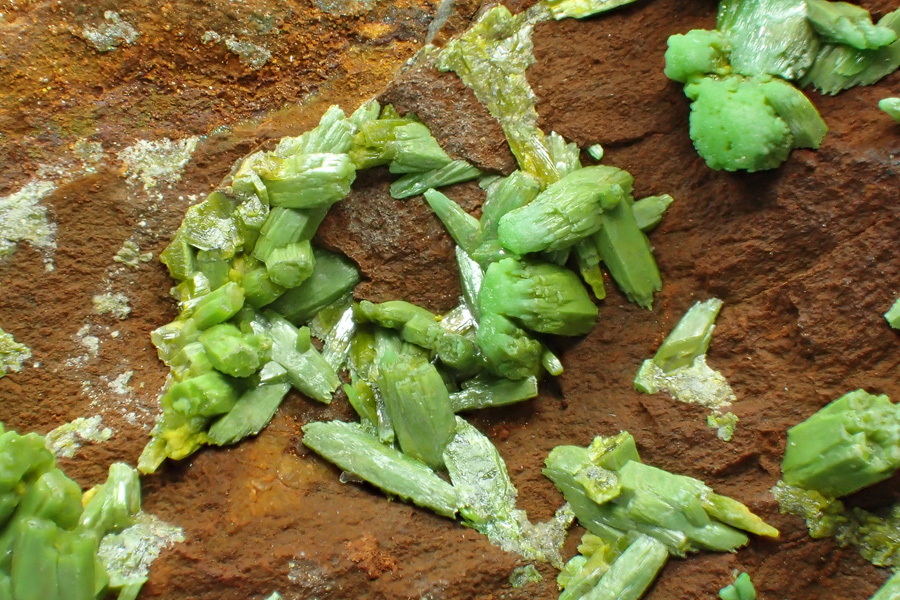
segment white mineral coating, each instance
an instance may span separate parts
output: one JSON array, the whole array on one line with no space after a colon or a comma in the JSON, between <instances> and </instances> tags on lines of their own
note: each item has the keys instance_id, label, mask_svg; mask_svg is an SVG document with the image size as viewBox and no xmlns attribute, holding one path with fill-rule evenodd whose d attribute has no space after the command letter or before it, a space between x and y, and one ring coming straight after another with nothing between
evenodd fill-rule
<instances>
[{"instance_id":1,"label":"white mineral coating","mask_svg":"<svg viewBox=\"0 0 900 600\"><path fill-rule=\"evenodd\" d=\"M115 317L121 320L126 318L130 315L131 309L129 305L129 298L123 293L107 293L95 295L92 299L95 312L99 314L111 314Z\"/></svg>"},{"instance_id":2,"label":"white mineral coating","mask_svg":"<svg viewBox=\"0 0 900 600\"><path fill-rule=\"evenodd\" d=\"M144 189L148 190L164 183L170 185L179 181L185 167L190 160L199 140L197 136L174 141L164 137L158 141L141 140L118 153L118 158L122 163L127 177L134 182L143 184Z\"/></svg>"},{"instance_id":3,"label":"white mineral coating","mask_svg":"<svg viewBox=\"0 0 900 600\"><path fill-rule=\"evenodd\" d=\"M230 35L224 42L227 49L239 57L241 63L246 65L255 70L262 68L268 61L272 57L271 52L264 47L245 40L240 40Z\"/></svg>"},{"instance_id":4,"label":"white mineral coating","mask_svg":"<svg viewBox=\"0 0 900 600\"><path fill-rule=\"evenodd\" d=\"M81 33L81 37L99 52L109 52L124 44L133 44L139 34L136 28L122 19L118 12L107 10L104 14L105 21L94 27L86 26Z\"/></svg>"},{"instance_id":5,"label":"white mineral coating","mask_svg":"<svg viewBox=\"0 0 900 600\"><path fill-rule=\"evenodd\" d=\"M84 442L100 443L109 440L113 434L113 429L103 426L103 421L100 415L89 417L80 417L49 432L45 437L46 447L58 457L72 458Z\"/></svg>"},{"instance_id":6,"label":"white mineral coating","mask_svg":"<svg viewBox=\"0 0 900 600\"><path fill-rule=\"evenodd\" d=\"M117 587L145 581L149 573L150 566L163 549L175 543L185 542L183 529L165 522L151 514L140 512L135 517L135 524L119 533L106 535L100 543L98 557L110 576L110 586Z\"/></svg>"},{"instance_id":7,"label":"white mineral coating","mask_svg":"<svg viewBox=\"0 0 900 600\"><path fill-rule=\"evenodd\" d=\"M56 185L49 181L32 181L16 192L6 197L0 197L0 259L10 255L15 251L19 242L27 241L42 252L48 265L48 270L52 270L52 252L56 246L55 240L57 229L56 224L49 221L46 207L40 204L41 200L56 189Z\"/></svg>"}]
</instances>

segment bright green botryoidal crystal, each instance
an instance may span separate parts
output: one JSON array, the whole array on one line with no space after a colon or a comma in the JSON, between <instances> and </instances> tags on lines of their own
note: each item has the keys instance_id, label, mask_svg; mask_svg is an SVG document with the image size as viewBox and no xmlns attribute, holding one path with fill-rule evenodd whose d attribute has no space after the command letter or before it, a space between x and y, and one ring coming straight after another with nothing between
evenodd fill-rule
<instances>
[{"instance_id":1,"label":"bright green botryoidal crystal","mask_svg":"<svg viewBox=\"0 0 900 600\"><path fill-rule=\"evenodd\" d=\"M895 329L900 329L900 299L898 299L884 315L890 326Z\"/></svg>"},{"instance_id":2,"label":"bright green botryoidal crystal","mask_svg":"<svg viewBox=\"0 0 900 600\"><path fill-rule=\"evenodd\" d=\"M694 79L708 75L723 76L729 75L732 71L729 59L731 48L727 38L717 30L698 30L690 30L685 34L676 34L668 37L664 73L668 78L685 84Z\"/></svg>"},{"instance_id":3,"label":"bright green botryoidal crystal","mask_svg":"<svg viewBox=\"0 0 900 600\"><path fill-rule=\"evenodd\" d=\"M719 5L717 28L730 41L731 49L730 63L735 72L748 76L769 75L777 76L787 80L795 80L803 76L813 63L820 45L820 41L808 19L805 0L723 0Z\"/></svg>"},{"instance_id":4,"label":"bright green botryoidal crystal","mask_svg":"<svg viewBox=\"0 0 900 600\"><path fill-rule=\"evenodd\" d=\"M799 0L799 7L789 8L795 0L754 3L738 0L721 4L720 25L723 18L737 29L733 31L716 31L696 30L669 37L665 72L671 79L685 83L685 94L692 100L690 120L690 135L698 152L712 169L758 171L778 167L794 148L818 148L827 130L827 126L806 96L788 82L775 75L789 77L776 68L766 68L762 65L743 69L739 68L745 26L753 29L756 17L764 16L761 24L783 10L805 12L804 0ZM775 29L784 26L791 27L792 19L770 26ZM765 35L751 38L766 44ZM761 59L765 56L751 52L750 56Z\"/></svg>"},{"instance_id":5,"label":"bright green botryoidal crystal","mask_svg":"<svg viewBox=\"0 0 900 600\"><path fill-rule=\"evenodd\" d=\"M683 556L686 552L700 550L731 551L747 543L747 538L740 529L759 535L777 537L778 532L748 510L746 506L730 498L716 494L700 480L670 473L641 463L630 435L624 432L612 438L597 438L589 448L562 446L555 448L547 458L545 473L564 494L582 525L599 537L619 537L630 531L636 531L652 537L666 546L669 552Z\"/></svg>"},{"instance_id":6,"label":"bright green botryoidal crystal","mask_svg":"<svg viewBox=\"0 0 900 600\"><path fill-rule=\"evenodd\" d=\"M788 484L817 491L832 497L844 496L888 478L900 465L900 405L893 404L887 396L869 394L862 390L856 390L839 398L788 431L788 440L782 467L783 478Z\"/></svg>"},{"instance_id":7,"label":"bright green botryoidal crystal","mask_svg":"<svg viewBox=\"0 0 900 600\"><path fill-rule=\"evenodd\" d=\"M873 24L869 12L861 7L845 2L833 2L826 0L806 0L808 19L816 31L825 42L847 45L860 50L869 49L876 49L890 44L897 40L897 33L887 27Z\"/></svg>"},{"instance_id":8,"label":"bright green botryoidal crystal","mask_svg":"<svg viewBox=\"0 0 900 600\"><path fill-rule=\"evenodd\" d=\"M598 311L575 274L567 269L548 263L518 261L508 258L492 264L487 268L479 296L479 309L482 314L495 314L504 316L534 331L560 335L582 335L592 330L596 322Z\"/></svg>"},{"instance_id":9,"label":"bright green botryoidal crystal","mask_svg":"<svg viewBox=\"0 0 900 600\"><path fill-rule=\"evenodd\" d=\"M723 588L719 592L719 596L721 600L756 600L757 594L749 575L745 572L737 576L733 583Z\"/></svg>"},{"instance_id":10,"label":"bright green botryoidal crystal","mask_svg":"<svg viewBox=\"0 0 900 600\"><path fill-rule=\"evenodd\" d=\"M824 44L819 51L814 64L800 81L801 86L812 85L824 93L832 95L857 85L870 85L900 68L900 39L880 48L860 50L844 44ZM878 27L888 29L900 35L900 9L885 15L878 23Z\"/></svg>"},{"instance_id":11,"label":"bright green botryoidal crystal","mask_svg":"<svg viewBox=\"0 0 900 600\"><path fill-rule=\"evenodd\" d=\"M449 517L455 516L459 502L457 493L451 485L440 478L425 464L381 443L378 438L366 432L359 424L333 421L309 423L303 427L303 443L322 456L342 469L348 471L385 491Z\"/></svg>"},{"instance_id":12,"label":"bright green botryoidal crystal","mask_svg":"<svg viewBox=\"0 0 900 600\"><path fill-rule=\"evenodd\" d=\"M721 78L702 77L694 80L685 87L685 94L692 100L690 122L690 135L699 153L712 169L759 171L777 167L786 159L791 149L798 147L818 148L827 129L817 111L800 91L783 81L763 77L749 78L734 75Z\"/></svg>"},{"instance_id":13,"label":"bright green botryoidal crystal","mask_svg":"<svg viewBox=\"0 0 900 600\"><path fill-rule=\"evenodd\" d=\"M894 97L888 97L890 98L885 98L879 101L878 105L880 109L886 113L896 122L900 123L900 98ZM893 318L897 319L900 324L900 305L894 305L897 306L895 312L896 316Z\"/></svg>"},{"instance_id":14,"label":"bright green botryoidal crystal","mask_svg":"<svg viewBox=\"0 0 900 600\"><path fill-rule=\"evenodd\" d=\"M20 371L24 361L31 357L31 352L28 347L15 341L12 335L0 329L0 377L5 376L9 371L16 372Z\"/></svg>"}]
</instances>

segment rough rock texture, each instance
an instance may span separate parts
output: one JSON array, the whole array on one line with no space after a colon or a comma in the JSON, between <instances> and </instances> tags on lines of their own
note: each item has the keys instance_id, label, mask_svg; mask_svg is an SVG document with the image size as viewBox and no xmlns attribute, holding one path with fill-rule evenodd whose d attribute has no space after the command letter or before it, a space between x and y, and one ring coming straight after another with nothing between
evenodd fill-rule
<instances>
[{"instance_id":1,"label":"rough rock texture","mask_svg":"<svg viewBox=\"0 0 900 600\"><path fill-rule=\"evenodd\" d=\"M785 430L844 392L860 387L900 399L900 337L880 317L900 292L898 175L900 130L875 104L900 84L900 75L829 98L809 93L831 129L819 151L796 150L782 169L750 175L712 172L696 154L687 135L688 100L661 72L667 36L714 23L715 3L706 0L645 0L601 18L538 24L534 33L536 64L529 72L543 126L585 146L600 141L607 151L603 162L630 170L639 196L669 192L677 199L652 237L665 284L651 311L639 310L608 283L598 328L584 339L553 341L567 372L542 386L541 397L520 406L472 414L471 421L495 441L532 519L549 519L562 498L539 470L551 447L629 429L648 463L704 479L722 493L737 497L783 531L779 542L755 541L734 555L698 555L669 562L646 598L668 600L712 597L737 568L750 572L762 598L867 599L887 576L847 549L809 539L800 519L780 515L768 490L778 480ZM55 272L46 273L41 254L24 244L0 269L0 325L35 352L23 371L0 379L0 420L14 428L44 432L75 417L101 413L117 433L104 445L87 445L61 464L84 485L98 482L112 460L135 461L145 441L165 375L147 333L175 315L165 268L154 261L133 271L111 260L127 238L158 255L189 204L202 198L228 171L234 161L263 140L304 130L335 100L348 110L379 89L424 36L433 6L373 1L371 17L325 15L318 6L259 2L246 10L274 16L286 35L270 38L276 61L253 72L222 46L202 47L198 39L206 29L250 28L249 16L228 16L232 3L168 4L161 10L135 1L100 7L36 3L4 12L1 68L17 91L0 98L0 191L15 191L47 164L58 164L79 135L121 146L139 138L207 133L218 124L235 123L232 131L203 139L178 184L148 193L124 180L110 154L91 173L70 177L45 201L59 227ZM163 553L141 598L261 599L277 589L287 598L480 599L555 598L554 569L539 565L544 581L512 590L507 577L519 561L455 522L386 498L367 486L340 483L337 471L301 446L300 426L313 419L351 417L343 398L326 407L292 394L263 434L234 448L205 450L144 480L145 507L185 529L187 542ZM378 300L403 297L439 311L452 306L458 293L450 240L419 197L395 202L386 193L390 176L376 171L359 176L353 194L329 215L318 238L356 259L366 276L357 297ZM732 409L740 418L733 443L722 443L706 425L703 410L632 390L633 375L692 303L715 295L725 300L707 360L727 377L739 398ZM382 96L419 113L454 153L503 171L511 165L497 126L471 127L470 115L485 120L469 93L452 76L423 69L408 72ZM142 33L133 44L99 56L80 40L37 23L96 21L113 7ZM124 321L92 312L91 296L108 291L127 293L133 312ZM897 478L850 499L874 509L896 498ZM470 182L447 191L476 214L482 193ZM288 67L291 49L302 40L315 69L298 73ZM238 124L315 89L305 106ZM59 82L56 65L68 76L68 88L39 82L42 76ZM475 13L474 5L459 5L454 27ZM75 108L86 111L88 133L77 133ZM885 1L863 3L879 16L894 6ZM91 357L84 335L97 336L100 354ZM394 34L365 34L387 26ZM178 94L171 81L194 91ZM391 16L405 6L406 21Z\"/></svg>"}]
</instances>

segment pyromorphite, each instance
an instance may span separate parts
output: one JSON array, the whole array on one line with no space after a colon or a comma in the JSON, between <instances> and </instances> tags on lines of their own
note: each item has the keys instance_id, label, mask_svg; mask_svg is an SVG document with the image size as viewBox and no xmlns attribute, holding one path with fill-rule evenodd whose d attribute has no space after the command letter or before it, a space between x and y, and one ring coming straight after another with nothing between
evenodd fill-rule
<instances>
[{"instance_id":1,"label":"pyromorphite","mask_svg":"<svg viewBox=\"0 0 900 600\"><path fill-rule=\"evenodd\" d=\"M569 247L599 230L602 224L602 214L630 198L633 181L631 175L621 169L599 165L578 169L551 185L531 202L502 216L499 221L498 236L500 245L517 254L523 254L545 250L557 250Z\"/></svg>"},{"instance_id":2,"label":"pyromorphite","mask_svg":"<svg viewBox=\"0 0 900 600\"><path fill-rule=\"evenodd\" d=\"M863 390L856 390L839 398L788 431L788 440L782 467L783 478L789 484L818 491L833 498L843 496L888 478L900 465L900 405L893 404L887 396L869 394Z\"/></svg>"},{"instance_id":3,"label":"pyromorphite","mask_svg":"<svg viewBox=\"0 0 900 600\"><path fill-rule=\"evenodd\" d=\"M456 514L459 501L455 489L439 477L425 464L381 443L377 438L365 432L359 424L333 421L309 423L303 427L303 443L334 464L366 480L387 492L412 501L416 504L429 508L442 515L452 517Z\"/></svg>"},{"instance_id":4,"label":"pyromorphite","mask_svg":"<svg viewBox=\"0 0 900 600\"><path fill-rule=\"evenodd\" d=\"M482 314L498 314L514 320L534 331L562 335L582 335L592 330L599 312L575 274L567 269L552 264L533 261L519 261L509 258L492 264L487 268L479 296L479 309Z\"/></svg>"}]
</instances>

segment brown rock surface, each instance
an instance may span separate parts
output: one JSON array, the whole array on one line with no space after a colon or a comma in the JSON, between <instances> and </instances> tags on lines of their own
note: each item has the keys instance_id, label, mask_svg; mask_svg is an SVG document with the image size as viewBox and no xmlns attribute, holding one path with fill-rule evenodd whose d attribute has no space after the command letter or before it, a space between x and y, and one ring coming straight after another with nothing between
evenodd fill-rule
<instances>
[{"instance_id":1,"label":"brown rock surface","mask_svg":"<svg viewBox=\"0 0 900 600\"><path fill-rule=\"evenodd\" d=\"M778 479L786 429L847 390L863 387L900 399L900 338L880 317L900 291L898 178L900 130L875 104L896 89L900 75L831 98L809 93L831 129L819 151L797 150L780 170L749 175L712 172L698 158L687 135L688 101L661 73L667 35L713 24L715 4L706 0L646 0L602 18L539 24L534 32L536 63L529 73L543 125L584 146L600 141L607 151L603 162L632 172L638 196L670 192L677 200L651 237L665 282L651 313L628 303L609 281L598 328L584 339L555 342L567 372L542 386L542 396L521 406L472 414L470 420L496 442L532 520L550 518L562 498L539 471L550 448L625 429L634 433L646 462L697 477L744 502L783 531L779 542L755 541L734 555L703 554L669 562L646 598L664 600L713 597L737 569L750 571L762 599L867 599L886 576L848 549L809 539L801 519L780 515L769 490ZM165 269L155 261L130 271L111 258L129 237L158 255L188 206L213 188L236 160L262 140L305 130L332 101L349 110L381 88L424 37L434 3L372 2L372 11L338 18L317 8L329 3L147 3L124 0L117 5L38 2L13 6L0 21L0 72L10 85L0 97L0 190L9 194L40 174L40 165L60 165L79 136L118 150L138 139L204 134L225 123L233 130L202 139L180 182L150 194L122 178L115 156L108 153L93 174L67 178L45 202L59 228L56 271L46 273L41 255L26 244L0 266L0 325L35 352L24 371L0 379L0 421L21 431L46 431L76 417L101 413L117 434L104 445L86 445L62 466L83 485L97 483L113 460L137 461L166 374L147 333L175 316ZM555 569L539 566L545 581L514 590L507 578L519 561L455 522L386 498L369 487L339 483L337 471L301 446L300 427L309 420L351 417L342 398L328 408L292 394L261 436L229 449L207 449L144 480L145 508L184 528L188 541L167 551L155 564L141 598L261 599L276 589L287 598L479 599L556 598ZM452 306L458 293L450 239L419 198L396 202L387 196L388 174L378 170L360 176L351 197L334 208L319 238L358 261L366 278L356 295L375 300L405 298L439 311ZM725 301L708 360L727 377L739 398L732 409L741 419L732 443L719 442L700 409L632 391L632 376L693 302L716 295ZM417 111L454 153L503 170L512 166L498 131L455 78L426 69L408 72L382 96ZM198 39L208 29L239 35L254 22L249 14L270 15L281 34L245 33L273 51L273 62L254 72L219 45L203 46ZM142 32L135 44L99 55L66 31L97 19L113 8ZM91 296L109 290L127 293L133 313L124 321L92 313ZM481 197L476 185L466 183L447 192L476 213ZM896 479L858 498L870 506L893 496ZM84 324L99 341L99 356L92 359L76 336ZM459 27L478 6L460 3L450 28ZM134 372L124 396L108 385L128 370ZM878 15L893 7L886 1L863 3ZM291 53L305 61L299 71L289 67ZM304 107L271 112L301 98Z\"/></svg>"}]
</instances>

